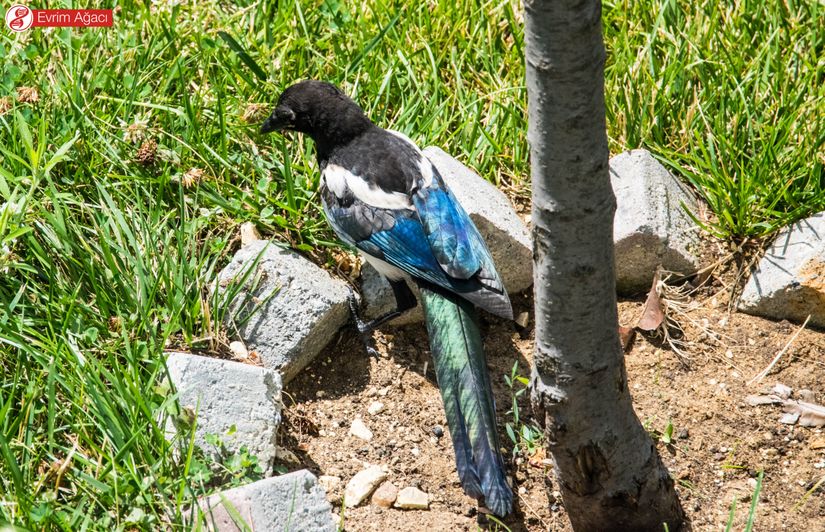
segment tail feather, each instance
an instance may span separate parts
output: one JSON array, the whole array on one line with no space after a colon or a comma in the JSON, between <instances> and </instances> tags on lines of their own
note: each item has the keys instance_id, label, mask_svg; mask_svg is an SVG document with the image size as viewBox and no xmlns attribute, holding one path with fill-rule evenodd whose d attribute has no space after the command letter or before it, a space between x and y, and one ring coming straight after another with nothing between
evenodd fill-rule
<instances>
[{"instance_id":1,"label":"tail feather","mask_svg":"<svg viewBox=\"0 0 825 532\"><path fill-rule=\"evenodd\" d=\"M425 286L421 286L422 299L436 373L456 456L457 469L463 489L469 496L484 500L486 506L497 515L507 515L512 510L513 494L506 480L503 460L500 453L495 417L495 406L480 333L476 320L475 308L470 302L455 294L436 292Z\"/></svg>"}]
</instances>

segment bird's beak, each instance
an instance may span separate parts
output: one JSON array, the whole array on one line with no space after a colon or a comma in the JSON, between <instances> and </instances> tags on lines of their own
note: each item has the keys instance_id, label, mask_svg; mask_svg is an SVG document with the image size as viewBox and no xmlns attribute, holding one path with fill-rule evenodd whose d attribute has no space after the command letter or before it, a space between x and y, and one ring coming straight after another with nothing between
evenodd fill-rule
<instances>
[{"instance_id":1,"label":"bird's beak","mask_svg":"<svg viewBox=\"0 0 825 532\"><path fill-rule=\"evenodd\" d=\"M283 106L278 106L264 122L261 127L260 132L263 134L284 129L289 127L293 124L295 116L294 112L290 109Z\"/></svg>"}]
</instances>

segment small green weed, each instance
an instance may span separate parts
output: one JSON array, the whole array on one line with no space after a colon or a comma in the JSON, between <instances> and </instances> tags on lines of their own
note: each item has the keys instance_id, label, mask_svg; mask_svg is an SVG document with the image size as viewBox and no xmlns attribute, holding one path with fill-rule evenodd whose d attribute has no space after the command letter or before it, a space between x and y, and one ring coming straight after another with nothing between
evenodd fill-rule
<instances>
[{"instance_id":1,"label":"small green weed","mask_svg":"<svg viewBox=\"0 0 825 532\"><path fill-rule=\"evenodd\" d=\"M544 441L544 435L540 428L533 423L525 422L520 414L518 399L529 390L529 379L519 374L518 361L516 361L513 366L509 375L504 375L505 382L510 390L512 402L511 409L507 412L507 416L512 416L513 421L505 423L505 429L509 438L514 445L513 450L513 456L519 455L532 456L538 449L543 447Z\"/></svg>"},{"instance_id":2,"label":"small green weed","mask_svg":"<svg viewBox=\"0 0 825 532\"><path fill-rule=\"evenodd\" d=\"M744 532L752 532L756 516L756 509L758 505L759 497L761 492L764 475L764 471L760 471L757 477L757 482L751 497L751 503ZM726 525L725 532L731 532L733 529L737 501L735 497L732 502L728 520Z\"/></svg>"}]
</instances>

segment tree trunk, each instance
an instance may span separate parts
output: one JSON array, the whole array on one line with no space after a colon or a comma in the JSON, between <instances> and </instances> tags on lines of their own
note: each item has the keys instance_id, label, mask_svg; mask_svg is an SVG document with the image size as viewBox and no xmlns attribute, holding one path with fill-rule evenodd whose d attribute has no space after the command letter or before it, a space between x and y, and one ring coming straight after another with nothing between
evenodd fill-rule
<instances>
[{"instance_id":1,"label":"tree trunk","mask_svg":"<svg viewBox=\"0 0 825 532\"><path fill-rule=\"evenodd\" d=\"M601 4L599 0L525 0L527 86L529 98L529 134L532 162L534 261L536 320L536 344L532 381L532 399L537 416L543 420L566 510L575 530L592 531L615 530L662 531L665 522L672 532L680 527L684 515L670 478L652 442L636 416L632 406L617 329L613 240L614 197L609 178L603 83L605 53L601 32Z\"/></svg>"}]
</instances>

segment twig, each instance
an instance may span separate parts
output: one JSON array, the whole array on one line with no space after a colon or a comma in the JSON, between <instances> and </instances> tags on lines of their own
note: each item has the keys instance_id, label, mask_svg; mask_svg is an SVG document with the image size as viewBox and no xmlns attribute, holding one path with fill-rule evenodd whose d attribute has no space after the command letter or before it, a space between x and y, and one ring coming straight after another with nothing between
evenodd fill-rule
<instances>
[{"instance_id":1,"label":"twig","mask_svg":"<svg viewBox=\"0 0 825 532\"><path fill-rule=\"evenodd\" d=\"M748 383L748 385L761 381L773 368L782 356L789 348L805 327L810 319L811 315L808 316L802 325L788 341L785 345L777 354L767 367L764 369L752 379Z\"/></svg>"}]
</instances>

